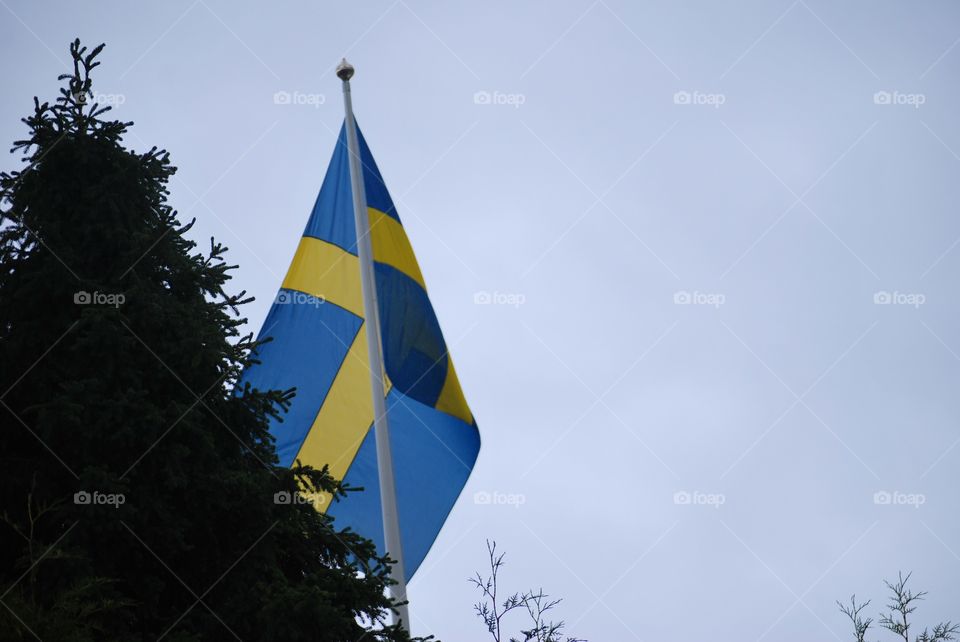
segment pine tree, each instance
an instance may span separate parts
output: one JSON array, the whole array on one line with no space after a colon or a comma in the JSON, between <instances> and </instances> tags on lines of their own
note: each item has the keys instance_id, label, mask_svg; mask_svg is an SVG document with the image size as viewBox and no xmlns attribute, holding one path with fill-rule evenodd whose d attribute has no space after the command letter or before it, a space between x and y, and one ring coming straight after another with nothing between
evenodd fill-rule
<instances>
[{"instance_id":1,"label":"pine tree","mask_svg":"<svg viewBox=\"0 0 960 642\"><path fill-rule=\"evenodd\" d=\"M104 119L107 108L93 104L91 74L103 44L89 52L76 41L70 45L74 68L53 104L34 99L33 114L24 119L30 136L13 144L28 166L0 176L0 592L0 638L9 639L102 640L158 639L355 640L372 628L365 639L406 640L404 633L381 625L392 603L385 595L389 567L370 541L341 530L308 503L274 501L301 492L346 492L325 470L279 468L267 422L287 407L294 391L236 390L238 378L256 341L239 333L244 322L237 309L249 300L224 290L232 268L224 259L225 248L211 239L209 251L199 252L167 200L167 183L175 171L165 150L136 153L121 144L130 123Z\"/></svg>"}]
</instances>

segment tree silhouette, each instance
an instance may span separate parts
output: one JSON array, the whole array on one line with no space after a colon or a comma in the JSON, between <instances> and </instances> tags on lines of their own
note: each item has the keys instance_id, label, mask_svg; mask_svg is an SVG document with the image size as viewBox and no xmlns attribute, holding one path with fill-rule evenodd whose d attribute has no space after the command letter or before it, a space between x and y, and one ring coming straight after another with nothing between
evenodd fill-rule
<instances>
[{"instance_id":1,"label":"tree silhouette","mask_svg":"<svg viewBox=\"0 0 960 642\"><path fill-rule=\"evenodd\" d=\"M24 168L0 176L0 548L0 638L74 640L198 640L221 639L300 640L403 640L408 636L383 622L393 604L387 596L389 559L379 557L373 543L336 526L307 502L274 500L325 492L340 498L346 490L324 470L279 468L267 422L283 413L295 392L235 389L256 341L240 334L239 307L250 299L225 291L232 267L224 261L226 248L212 240L204 253L186 236L194 221L182 225L167 200L169 179L175 171L166 152L155 147L140 154L122 146L131 123L104 118L109 108L95 104L91 76L103 44L89 52L78 40L69 46L74 67L53 103L34 100L33 113L23 120L30 133L12 147L23 154Z\"/></svg>"}]
</instances>

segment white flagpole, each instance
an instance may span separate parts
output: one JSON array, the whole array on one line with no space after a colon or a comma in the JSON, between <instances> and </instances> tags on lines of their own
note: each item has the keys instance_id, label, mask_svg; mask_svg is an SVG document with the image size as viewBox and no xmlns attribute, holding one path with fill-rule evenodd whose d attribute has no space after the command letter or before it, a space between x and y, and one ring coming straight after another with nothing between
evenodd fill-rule
<instances>
[{"instance_id":1,"label":"white flagpole","mask_svg":"<svg viewBox=\"0 0 960 642\"><path fill-rule=\"evenodd\" d=\"M362 290L373 402L375 435L384 537L386 551L396 562L392 568L392 579L396 581L391 592L397 601L406 601L406 586L388 425L385 404L384 371L379 318L366 198L360 158L360 151L352 107L350 80L355 73L353 67L344 58L336 70L338 77L342 80L350 172ZM405 630L409 631L409 619L407 605L398 607L394 621L398 620Z\"/></svg>"}]
</instances>

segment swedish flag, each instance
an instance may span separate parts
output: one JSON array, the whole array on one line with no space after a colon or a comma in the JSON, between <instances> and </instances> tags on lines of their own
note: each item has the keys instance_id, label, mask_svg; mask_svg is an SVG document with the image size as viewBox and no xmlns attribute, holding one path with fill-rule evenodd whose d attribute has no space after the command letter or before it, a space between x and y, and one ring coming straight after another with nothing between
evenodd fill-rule
<instances>
[{"instance_id":1,"label":"swedish flag","mask_svg":"<svg viewBox=\"0 0 960 642\"><path fill-rule=\"evenodd\" d=\"M298 389L285 420L271 425L282 466L298 460L318 468L328 464L333 477L366 490L351 494L343 501L322 505L341 527L349 526L384 548L369 364L345 125L341 132L318 197L282 286L261 330L259 338L273 337L255 354L260 363L249 367L243 380L260 389ZM479 431L465 400L409 240L365 140L357 127L363 184L366 194L386 380L386 400L405 573L408 580L422 562L472 470L480 445Z\"/></svg>"}]
</instances>

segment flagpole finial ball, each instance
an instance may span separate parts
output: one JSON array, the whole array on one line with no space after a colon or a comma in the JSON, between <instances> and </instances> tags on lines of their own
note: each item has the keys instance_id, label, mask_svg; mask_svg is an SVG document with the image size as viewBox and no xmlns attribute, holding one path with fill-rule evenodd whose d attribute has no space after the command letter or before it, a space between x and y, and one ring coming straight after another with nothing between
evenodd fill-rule
<instances>
[{"instance_id":1,"label":"flagpole finial ball","mask_svg":"<svg viewBox=\"0 0 960 642\"><path fill-rule=\"evenodd\" d=\"M341 62L336 69L336 74L342 81L349 81L353 76L355 72L354 67L343 58Z\"/></svg>"}]
</instances>

